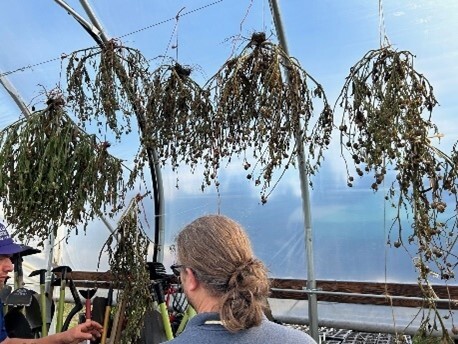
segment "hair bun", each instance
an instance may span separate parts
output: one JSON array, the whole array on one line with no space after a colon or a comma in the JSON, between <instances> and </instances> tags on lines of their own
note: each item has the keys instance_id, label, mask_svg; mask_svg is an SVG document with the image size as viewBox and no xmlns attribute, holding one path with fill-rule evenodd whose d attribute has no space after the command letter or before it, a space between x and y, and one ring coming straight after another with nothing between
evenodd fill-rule
<instances>
[{"instance_id":1,"label":"hair bun","mask_svg":"<svg viewBox=\"0 0 458 344\"><path fill-rule=\"evenodd\" d=\"M240 284L244 279L252 270L253 266L260 262L256 259L252 258L247 261L238 265L238 267L234 270L229 279L228 284L228 288L232 288Z\"/></svg>"}]
</instances>

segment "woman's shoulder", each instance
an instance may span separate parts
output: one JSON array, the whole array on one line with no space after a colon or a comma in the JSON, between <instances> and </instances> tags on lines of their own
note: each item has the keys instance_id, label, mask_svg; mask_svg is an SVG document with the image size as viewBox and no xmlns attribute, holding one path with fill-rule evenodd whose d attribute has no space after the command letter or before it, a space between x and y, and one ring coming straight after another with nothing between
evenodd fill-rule
<instances>
[{"instance_id":1,"label":"woman's shoulder","mask_svg":"<svg viewBox=\"0 0 458 344\"><path fill-rule=\"evenodd\" d=\"M317 344L307 333L272 322L265 318L260 325L251 328L247 330L243 330L235 333L232 333L219 326L192 326L188 328L179 336L166 344L186 344L197 343L201 344L210 343L240 343L255 344L259 343L286 344Z\"/></svg>"},{"instance_id":2,"label":"woman's shoulder","mask_svg":"<svg viewBox=\"0 0 458 344\"><path fill-rule=\"evenodd\" d=\"M308 334L302 331L295 329L279 324L273 322L265 319L261 326L263 328L262 331L268 333L272 336L277 337L281 336L284 340L283 339L283 343L306 343L304 344L311 343L309 344L317 343Z\"/></svg>"}]
</instances>

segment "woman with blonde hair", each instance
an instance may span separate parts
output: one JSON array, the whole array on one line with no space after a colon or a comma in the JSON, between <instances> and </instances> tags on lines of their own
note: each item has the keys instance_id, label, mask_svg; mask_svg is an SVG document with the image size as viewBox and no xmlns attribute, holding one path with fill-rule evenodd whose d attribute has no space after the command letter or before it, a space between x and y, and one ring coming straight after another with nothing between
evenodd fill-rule
<instances>
[{"instance_id":1,"label":"woman with blonde hair","mask_svg":"<svg viewBox=\"0 0 458 344\"><path fill-rule=\"evenodd\" d=\"M168 343L201 343L254 343L316 343L311 337L304 333L269 321L264 314L269 292L269 282L265 265L254 256L248 236L240 224L225 216L219 215L208 215L199 218L190 223L178 234L176 242L178 263L172 266L173 271L180 276L184 292L198 314L190 320L184 332Z\"/></svg>"}]
</instances>

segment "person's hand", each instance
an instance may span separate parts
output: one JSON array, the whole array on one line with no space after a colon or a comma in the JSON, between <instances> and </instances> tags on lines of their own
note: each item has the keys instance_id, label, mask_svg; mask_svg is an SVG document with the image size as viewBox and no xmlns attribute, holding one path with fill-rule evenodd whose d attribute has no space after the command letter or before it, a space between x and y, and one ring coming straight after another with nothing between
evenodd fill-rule
<instances>
[{"instance_id":1,"label":"person's hand","mask_svg":"<svg viewBox=\"0 0 458 344\"><path fill-rule=\"evenodd\" d=\"M94 340L97 338L101 337L102 332L103 328L100 324L94 321L90 320L86 320L86 322L80 324L74 327L63 333L66 334L65 343L71 344L74 343L79 343L85 340Z\"/></svg>"}]
</instances>

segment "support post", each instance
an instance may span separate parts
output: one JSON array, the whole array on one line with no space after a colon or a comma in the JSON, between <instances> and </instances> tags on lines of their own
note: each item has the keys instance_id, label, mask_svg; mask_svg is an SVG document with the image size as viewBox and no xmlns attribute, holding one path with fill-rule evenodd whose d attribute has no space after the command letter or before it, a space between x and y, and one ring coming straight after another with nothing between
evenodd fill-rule
<instances>
[{"instance_id":1,"label":"support post","mask_svg":"<svg viewBox=\"0 0 458 344\"><path fill-rule=\"evenodd\" d=\"M0 71L0 83L5 89L14 101L21 111L26 118L28 118L31 114L31 113L27 106L17 91L14 87L9 81L6 76L1 75L1 69Z\"/></svg>"},{"instance_id":2,"label":"support post","mask_svg":"<svg viewBox=\"0 0 458 344\"><path fill-rule=\"evenodd\" d=\"M302 135L298 129L295 133L295 139L297 143L297 156L301 190L302 200L302 207L304 218L305 242L305 248L307 260L307 289L312 291L316 289L316 283L314 265L313 244L311 218L310 202L309 183L308 175L306 171L306 162L304 148L302 144L298 144L302 141ZM308 296L308 310L310 334L315 341L319 342L318 322L317 301L317 295L311 292ZM278 2L277 0L270 0L270 4L273 18L280 45L285 53L289 55L286 39L281 18Z\"/></svg>"}]
</instances>

